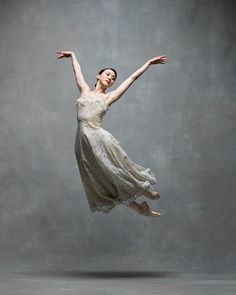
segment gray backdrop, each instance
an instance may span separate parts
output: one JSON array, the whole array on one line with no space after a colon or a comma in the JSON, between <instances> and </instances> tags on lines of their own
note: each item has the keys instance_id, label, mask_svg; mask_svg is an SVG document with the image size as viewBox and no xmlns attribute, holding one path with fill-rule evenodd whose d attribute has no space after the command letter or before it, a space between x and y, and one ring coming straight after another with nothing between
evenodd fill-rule
<instances>
[{"instance_id":1,"label":"gray backdrop","mask_svg":"<svg viewBox=\"0 0 236 295\"><path fill-rule=\"evenodd\" d=\"M0 269L27 270L31 269L108 270L230 270L236 270L235 208L235 127L235 26L233 1L148 0L144 1L101 0L0 1L0 67L1 71L0 106L1 203L0 210ZM98 70L108 66L115 67L118 72L118 78L112 90L150 58L164 54L169 57L166 65L152 65L109 110L103 120L103 127L115 136L133 161L150 168L156 175L158 184L153 187L161 193L161 201L150 201L150 205L164 214L160 219L139 216L129 208L118 206L109 214L90 212L81 181L74 153L74 139L77 125L75 103L80 94L76 85L70 59L56 59L57 50L74 50L88 84L93 88Z\"/></svg>"}]
</instances>

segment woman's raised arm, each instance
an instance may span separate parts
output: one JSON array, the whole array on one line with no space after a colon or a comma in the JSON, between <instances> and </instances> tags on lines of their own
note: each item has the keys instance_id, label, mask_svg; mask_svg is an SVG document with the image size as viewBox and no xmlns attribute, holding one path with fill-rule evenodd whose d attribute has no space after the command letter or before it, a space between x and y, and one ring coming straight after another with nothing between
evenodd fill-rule
<instances>
[{"instance_id":1,"label":"woman's raised arm","mask_svg":"<svg viewBox=\"0 0 236 295\"><path fill-rule=\"evenodd\" d=\"M133 82L146 71L151 64L163 64L167 62L167 57L164 55L160 56L158 56L153 58L149 60L140 68L132 74L116 89L115 90L108 93L108 97L107 102L109 105L111 104L122 96L126 90L130 87Z\"/></svg>"},{"instance_id":2,"label":"woman's raised arm","mask_svg":"<svg viewBox=\"0 0 236 295\"><path fill-rule=\"evenodd\" d=\"M85 81L82 73L80 65L78 62L74 52L72 51L59 51L56 53L60 56L56 57L59 59L60 58L67 57L65 58L71 57L72 65L75 76L75 78L79 91L82 93L87 90L91 90L90 89L88 85Z\"/></svg>"}]
</instances>

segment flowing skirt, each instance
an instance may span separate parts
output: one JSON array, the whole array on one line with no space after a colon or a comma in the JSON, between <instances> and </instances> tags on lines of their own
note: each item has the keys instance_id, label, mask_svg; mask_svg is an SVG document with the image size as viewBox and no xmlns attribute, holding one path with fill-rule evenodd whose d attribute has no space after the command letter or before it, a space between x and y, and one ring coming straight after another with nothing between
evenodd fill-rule
<instances>
[{"instance_id":1,"label":"flowing skirt","mask_svg":"<svg viewBox=\"0 0 236 295\"><path fill-rule=\"evenodd\" d=\"M101 211L105 213L109 213L113 207L119 204L128 205L145 192L149 191L153 191L152 185L156 183L156 177L150 168L145 168L132 161L127 154L122 148L119 141L110 133L101 127L97 129L92 128L85 124L80 123L77 128L74 147L75 154L77 162L88 203L92 212L97 211Z\"/></svg>"}]
</instances>

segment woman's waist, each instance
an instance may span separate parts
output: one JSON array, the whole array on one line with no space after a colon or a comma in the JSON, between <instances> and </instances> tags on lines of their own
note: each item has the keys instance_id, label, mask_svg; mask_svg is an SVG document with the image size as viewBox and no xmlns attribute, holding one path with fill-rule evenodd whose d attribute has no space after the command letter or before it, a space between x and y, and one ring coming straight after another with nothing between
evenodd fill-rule
<instances>
[{"instance_id":1,"label":"woman's waist","mask_svg":"<svg viewBox=\"0 0 236 295\"><path fill-rule=\"evenodd\" d=\"M89 126L95 128L99 128L101 125L101 121L93 121L88 119L82 118L78 119L80 118L77 118L78 126Z\"/></svg>"}]
</instances>

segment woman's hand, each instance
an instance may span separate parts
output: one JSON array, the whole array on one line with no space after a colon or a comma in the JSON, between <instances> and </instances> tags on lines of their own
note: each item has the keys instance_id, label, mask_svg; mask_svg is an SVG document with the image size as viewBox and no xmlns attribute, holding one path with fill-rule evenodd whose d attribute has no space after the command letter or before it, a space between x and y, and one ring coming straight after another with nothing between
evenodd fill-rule
<instances>
[{"instance_id":1,"label":"woman's hand","mask_svg":"<svg viewBox=\"0 0 236 295\"><path fill-rule=\"evenodd\" d=\"M165 55L160 55L162 56L158 56L153 58L149 60L149 64L151 65L152 64L165 64L167 61L167 56Z\"/></svg>"},{"instance_id":2,"label":"woman's hand","mask_svg":"<svg viewBox=\"0 0 236 295\"><path fill-rule=\"evenodd\" d=\"M57 58L59 59L64 57L68 58L72 56L71 55L75 52L71 51L59 51L57 52L58 56Z\"/></svg>"}]
</instances>

